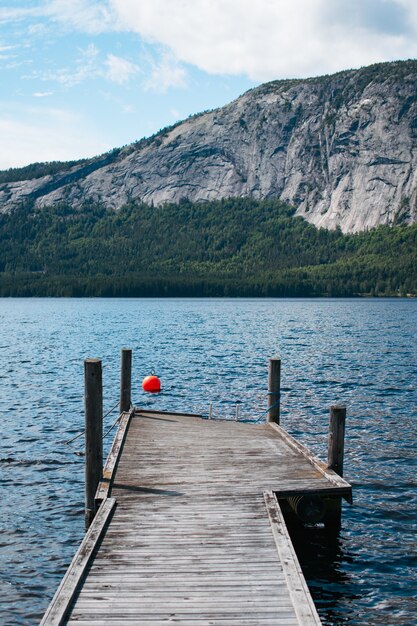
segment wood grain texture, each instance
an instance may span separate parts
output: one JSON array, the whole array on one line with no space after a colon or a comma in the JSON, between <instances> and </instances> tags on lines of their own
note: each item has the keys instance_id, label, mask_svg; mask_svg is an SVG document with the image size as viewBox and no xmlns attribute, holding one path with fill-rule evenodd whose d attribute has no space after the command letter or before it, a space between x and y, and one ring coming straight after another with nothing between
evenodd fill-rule
<instances>
[{"instance_id":1,"label":"wood grain texture","mask_svg":"<svg viewBox=\"0 0 417 626\"><path fill-rule=\"evenodd\" d=\"M267 421L279 424L280 420L280 396L281 374L281 360L276 357L269 359L268 380L268 404Z\"/></svg>"},{"instance_id":2,"label":"wood grain texture","mask_svg":"<svg viewBox=\"0 0 417 626\"><path fill-rule=\"evenodd\" d=\"M134 412L132 408L129 412L125 412L120 415L118 426L110 451L103 469L102 479L99 484L95 495L96 507L100 506L101 502L109 495L114 475L122 452L130 421L131 418Z\"/></svg>"},{"instance_id":3,"label":"wood grain texture","mask_svg":"<svg viewBox=\"0 0 417 626\"><path fill-rule=\"evenodd\" d=\"M347 494L351 486L331 472L327 473L296 446L275 426L200 419L196 416L135 411L131 418L120 456L116 444L110 456L119 458L116 470L112 472L111 494L117 501L118 505L101 543L71 604L67 623L100 625L136 624L141 626L172 623L182 626L252 626L320 624L296 559L273 492L288 494L306 493Z\"/></svg>"},{"instance_id":4,"label":"wood grain texture","mask_svg":"<svg viewBox=\"0 0 417 626\"><path fill-rule=\"evenodd\" d=\"M273 534L280 560L283 565L283 570L287 581L287 585L299 623L305 626L319 626L321 622L306 583L300 566L289 536L283 516L275 495L271 492L264 492L264 498Z\"/></svg>"},{"instance_id":5,"label":"wood grain texture","mask_svg":"<svg viewBox=\"0 0 417 626\"><path fill-rule=\"evenodd\" d=\"M102 398L102 363L100 359L85 359L84 364L84 370L85 392L84 398L85 402L85 528L88 529L93 520L97 510L95 500L95 496L99 483L102 478L103 456L103 421Z\"/></svg>"},{"instance_id":6,"label":"wood grain texture","mask_svg":"<svg viewBox=\"0 0 417 626\"><path fill-rule=\"evenodd\" d=\"M344 454L345 425L346 415L346 407L334 405L330 409L328 448L328 467L340 476L343 476Z\"/></svg>"},{"instance_id":7,"label":"wood grain texture","mask_svg":"<svg viewBox=\"0 0 417 626\"><path fill-rule=\"evenodd\" d=\"M41 622L40 626L60 626L65 623L65 616L68 611L69 606L85 573L94 551L98 544L103 534L110 517L116 505L116 500L111 498L103 502L88 530L49 606Z\"/></svg>"},{"instance_id":8,"label":"wood grain texture","mask_svg":"<svg viewBox=\"0 0 417 626\"><path fill-rule=\"evenodd\" d=\"M120 398L119 413L127 412L130 410L131 402L131 382L132 360L132 350L127 348L121 349L121 364L120 387Z\"/></svg>"},{"instance_id":9,"label":"wood grain texture","mask_svg":"<svg viewBox=\"0 0 417 626\"><path fill-rule=\"evenodd\" d=\"M333 486L338 488L346 493L339 493L350 503L352 503L352 489L350 485L330 467L321 461L304 446L292 437L283 428L276 424L270 423L269 425L277 431L281 436L293 449L297 451L309 461ZM337 495L335 491L333 495Z\"/></svg>"}]
</instances>

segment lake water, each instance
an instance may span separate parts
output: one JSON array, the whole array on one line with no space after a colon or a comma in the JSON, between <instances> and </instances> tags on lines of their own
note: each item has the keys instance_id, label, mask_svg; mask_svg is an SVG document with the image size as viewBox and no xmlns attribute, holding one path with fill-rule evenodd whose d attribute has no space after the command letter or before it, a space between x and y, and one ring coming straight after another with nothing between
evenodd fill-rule
<instances>
[{"instance_id":1,"label":"lake water","mask_svg":"<svg viewBox=\"0 0 417 626\"><path fill-rule=\"evenodd\" d=\"M266 406L267 358L279 352L282 359L282 425L325 460L326 454L329 405L346 403L348 416L344 476L354 485L354 506L345 505L340 538L326 543L316 530L302 549L306 573L324 624L417 625L416 541L417 475L417 300L308 300L0 299L1 554L0 595L0 624L38 624L83 535L83 458L77 455L82 447L82 438L70 445L62 444L83 428L83 358L103 358L104 410L112 408L118 400L120 347L133 348L133 401L142 407L206 413L212 401L214 416L234 418L238 402L242 418L261 418ZM149 397L141 392L140 380L153 369L162 377L163 394ZM114 413L105 418L108 425L118 416Z\"/></svg>"}]
</instances>

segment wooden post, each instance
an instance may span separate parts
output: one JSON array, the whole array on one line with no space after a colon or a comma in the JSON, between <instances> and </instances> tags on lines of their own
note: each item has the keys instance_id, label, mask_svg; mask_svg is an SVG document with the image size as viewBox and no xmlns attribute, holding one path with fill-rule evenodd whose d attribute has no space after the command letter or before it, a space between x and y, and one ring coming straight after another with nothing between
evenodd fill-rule
<instances>
[{"instance_id":1,"label":"wooden post","mask_svg":"<svg viewBox=\"0 0 417 626\"><path fill-rule=\"evenodd\" d=\"M268 391L268 406L267 421L279 424L280 420L280 388L281 366L281 360L275 357L269 359Z\"/></svg>"},{"instance_id":2,"label":"wooden post","mask_svg":"<svg viewBox=\"0 0 417 626\"><path fill-rule=\"evenodd\" d=\"M132 358L132 349L123 348L121 351L121 365L120 388L120 413L130 410L131 402L131 380Z\"/></svg>"},{"instance_id":3,"label":"wooden post","mask_svg":"<svg viewBox=\"0 0 417 626\"><path fill-rule=\"evenodd\" d=\"M330 407L329 435L328 440L328 468L333 470L342 477L343 475L344 449L346 406L335 405ZM337 534L339 533L341 526L342 504L341 497L337 498L332 498L328 500L325 524L327 529Z\"/></svg>"},{"instance_id":4,"label":"wooden post","mask_svg":"<svg viewBox=\"0 0 417 626\"><path fill-rule=\"evenodd\" d=\"M103 466L103 421L102 398L102 363L100 359L86 359L84 363L85 385L85 526L87 531L96 513L95 504L95 496L98 485L102 478Z\"/></svg>"},{"instance_id":5,"label":"wooden post","mask_svg":"<svg viewBox=\"0 0 417 626\"><path fill-rule=\"evenodd\" d=\"M328 467L333 470L342 477L343 475L344 447L346 411L346 406L335 405L330 407L330 418L328 444Z\"/></svg>"}]
</instances>

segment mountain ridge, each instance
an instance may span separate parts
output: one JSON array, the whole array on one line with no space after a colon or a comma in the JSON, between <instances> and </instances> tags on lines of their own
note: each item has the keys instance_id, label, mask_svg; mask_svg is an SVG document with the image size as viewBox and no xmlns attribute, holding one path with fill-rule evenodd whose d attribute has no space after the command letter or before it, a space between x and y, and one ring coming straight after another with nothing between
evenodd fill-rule
<instances>
[{"instance_id":1,"label":"mountain ridge","mask_svg":"<svg viewBox=\"0 0 417 626\"><path fill-rule=\"evenodd\" d=\"M344 233L356 232L382 225L413 224L417 219L417 60L377 64L357 70L347 70L326 76L269 82L252 89L223 107L191 116L149 137L93 158L56 166L56 171L44 176L7 181L7 172L0 173L0 212L7 212L27 201L38 208L64 203L76 208L88 202L98 203L117 210L132 200L158 206L168 203L210 201L231 197L276 198L294 206L297 214L316 226L331 229L339 227ZM15 170L8 175L16 178L19 171Z\"/></svg>"}]
</instances>

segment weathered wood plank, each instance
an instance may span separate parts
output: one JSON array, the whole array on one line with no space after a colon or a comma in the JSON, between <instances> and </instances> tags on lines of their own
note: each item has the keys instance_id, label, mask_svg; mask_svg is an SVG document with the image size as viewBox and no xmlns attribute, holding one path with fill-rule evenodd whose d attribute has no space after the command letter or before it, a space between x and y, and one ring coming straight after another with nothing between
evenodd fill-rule
<instances>
[{"instance_id":1,"label":"weathered wood plank","mask_svg":"<svg viewBox=\"0 0 417 626\"><path fill-rule=\"evenodd\" d=\"M110 493L113 478L121 455L131 419L134 413L134 409L130 410L132 411L124 412L120 415L118 426L110 451L103 469L103 476L98 486L95 498L97 505L98 506Z\"/></svg>"},{"instance_id":2,"label":"weathered wood plank","mask_svg":"<svg viewBox=\"0 0 417 626\"><path fill-rule=\"evenodd\" d=\"M174 417L178 416L185 417L198 418L202 418L202 415L198 413L193 413L171 412L173 411L167 412L163 412L156 410L144 409L136 408L135 411L138 416L144 417L148 417L152 418L154 416L159 416L160 418L172 416Z\"/></svg>"},{"instance_id":3,"label":"weathered wood plank","mask_svg":"<svg viewBox=\"0 0 417 626\"><path fill-rule=\"evenodd\" d=\"M83 584L78 586L68 617L68 624L115 625L133 623L151 626L173 622L181 626L252 626L321 624L315 618L307 588L299 583L300 571L285 541L280 554L276 544L278 528L284 528L274 512L275 527L270 520L276 500L268 501L269 516L265 508L264 491L278 491L281 497L303 493L319 493L323 495L345 495L351 488L345 481L341 482L307 451L276 425L250 424L203 419L185 414L136 411L118 430L106 465L101 495L105 496L109 485L118 505L97 553L88 566ZM292 560L290 572L282 558Z\"/></svg>"},{"instance_id":4,"label":"weathered wood plank","mask_svg":"<svg viewBox=\"0 0 417 626\"><path fill-rule=\"evenodd\" d=\"M341 489L345 489L346 493L345 497L351 504L352 500L352 488L345 480L314 455L304 446L278 425L273 423L269 423L269 426L278 432L286 443L295 450L297 451L305 458L333 485Z\"/></svg>"},{"instance_id":5,"label":"weathered wood plank","mask_svg":"<svg viewBox=\"0 0 417 626\"><path fill-rule=\"evenodd\" d=\"M228 618L236 619L242 616L242 612L238 606L230 608L223 608L219 611L201 611L197 608L183 609L170 615L169 609L166 613L161 607L156 611L146 609L141 610L134 607L125 607L118 610L111 610L112 616L121 618L130 616L134 617L138 620L149 618L163 618L167 619L175 617L177 624L183 618L188 618L193 617L198 618L215 618L218 616L223 619ZM251 607L245 607L244 613L255 618L264 616L269 617L277 613L275 606L271 608L266 607L261 610L257 607ZM104 606L100 609L100 602L97 605L88 609L84 613L91 613L92 617L90 621L94 622L94 619L107 616L109 613L109 607ZM284 617L290 620L294 615L292 608L284 609L280 617ZM74 611L71 619L75 619L78 614L82 617L78 611ZM298 623L304 626L303 621ZM141 624L141 620L137 623Z\"/></svg>"},{"instance_id":6,"label":"weathered wood plank","mask_svg":"<svg viewBox=\"0 0 417 626\"><path fill-rule=\"evenodd\" d=\"M265 492L264 496L273 534L277 549L287 582L289 592L300 624L304 626L319 626L321 622L307 586L287 530L284 519L275 495L271 492Z\"/></svg>"},{"instance_id":7,"label":"weathered wood plank","mask_svg":"<svg viewBox=\"0 0 417 626\"><path fill-rule=\"evenodd\" d=\"M272 623L283 624L287 626L299 626L298 620L293 616L286 614L279 616L274 616L269 613L259 612L255 617L237 613L237 615L215 615L204 613L197 615L172 615L159 612L155 614L149 614L141 617L140 623L135 615L109 614L105 617L101 616L97 616L92 612L82 616L77 616L74 620L70 619L67 623L72 624L84 623L95 624L100 623L111 624L115 621L123 624L123 618L127 622L132 622L136 621L137 626L142 626L149 623L153 624L158 623L165 624L170 623L191 624L205 622L210 619L210 626L214 624L238 624L242 623L246 624L250 623L254 626L265 623L269 624Z\"/></svg>"},{"instance_id":8,"label":"weathered wood plank","mask_svg":"<svg viewBox=\"0 0 417 626\"><path fill-rule=\"evenodd\" d=\"M103 502L87 532L65 575L52 600L41 622L40 626L60 626L64 620L70 604L75 594L78 585L84 575L94 550L101 538L111 515L116 505L116 499L109 499Z\"/></svg>"}]
</instances>

